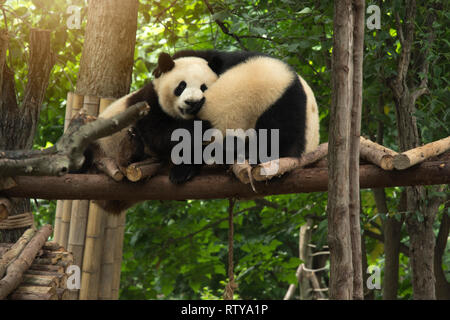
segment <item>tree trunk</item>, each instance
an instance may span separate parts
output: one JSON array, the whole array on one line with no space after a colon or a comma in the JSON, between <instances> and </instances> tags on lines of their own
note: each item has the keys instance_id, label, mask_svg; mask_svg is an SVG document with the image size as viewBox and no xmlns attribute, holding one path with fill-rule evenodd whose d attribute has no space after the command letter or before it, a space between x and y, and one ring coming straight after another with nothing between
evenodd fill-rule
<instances>
[{"instance_id":1,"label":"tree trunk","mask_svg":"<svg viewBox=\"0 0 450 320\"><path fill-rule=\"evenodd\" d=\"M393 93L396 110L396 115L399 138L400 151L404 151L420 146L420 140L415 115L415 104L418 98L426 92L427 86L429 59L425 58L422 63L417 69L424 74L419 87L409 88L408 84L413 83L412 79L419 76L415 75L408 75L411 59L411 50L414 42L415 30L416 0L409 0L406 4L406 13L401 24L399 14L395 13L399 38L402 49L399 56L396 76L389 83ZM433 199L427 196L426 188L419 186L406 188L407 205L406 224L410 239L410 262L412 273L413 295L415 299L435 299L435 279L433 270L434 254L434 241L433 224L440 203L439 199ZM431 12L426 25L432 35L432 17ZM427 42L432 43L434 39L430 38Z\"/></svg>"},{"instance_id":2,"label":"tree trunk","mask_svg":"<svg viewBox=\"0 0 450 320\"><path fill-rule=\"evenodd\" d=\"M77 94L85 96L93 96L106 98L119 98L129 92L133 67L137 24L138 0L111 0L107 1L92 0L88 1L88 20L86 28L85 39L76 89ZM117 242L112 250L106 254L113 255L109 264L105 267L103 247L106 235L111 233L109 226L117 226L117 221L109 221L116 218L109 216L92 202L88 216L84 256L83 260L80 299L118 299L119 282L113 279L120 279L120 265L122 253L115 249L121 249L121 243ZM123 239L124 228L115 228L114 239ZM120 220L125 220L125 212L122 212ZM109 284L102 288L102 284Z\"/></svg>"},{"instance_id":3,"label":"tree trunk","mask_svg":"<svg viewBox=\"0 0 450 320\"><path fill-rule=\"evenodd\" d=\"M51 36L50 31L33 29L30 32L30 58L28 62L28 67L29 71L27 84L24 93L24 97L20 107L16 97L14 74L12 70L6 65L6 53L8 46L8 35L4 31L0 36L0 86L1 90L0 95L0 150L31 149L39 117L41 107L48 84L50 73L54 63L54 58L50 48L50 40ZM0 231L0 242L15 242L28 227ZM12 199L13 207L12 212L8 213L11 216L31 211L30 204L28 199Z\"/></svg>"},{"instance_id":4,"label":"tree trunk","mask_svg":"<svg viewBox=\"0 0 450 320\"><path fill-rule=\"evenodd\" d=\"M349 209L349 180L350 116L353 97L352 87L353 79L353 27L352 0L336 1L334 5L334 30L333 53L333 99L330 114L329 153L328 216L328 242L330 249L330 299L352 299L353 293L353 279L352 250Z\"/></svg>"},{"instance_id":5,"label":"tree trunk","mask_svg":"<svg viewBox=\"0 0 450 320\"><path fill-rule=\"evenodd\" d=\"M96 96L118 98L128 93L130 86L133 67L137 25L137 10L139 4L137 0L110 0L106 1L94 0L90 0L88 4L88 23L86 28L85 39L76 89L77 94Z\"/></svg>"},{"instance_id":6,"label":"tree trunk","mask_svg":"<svg viewBox=\"0 0 450 320\"><path fill-rule=\"evenodd\" d=\"M397 299L399 275L399 259L401 235L401 228L404 220L397 220L396 217L387 217L384 223L384 238L385 260L384 276L383 297L384 300L393 300ZM399 212L406 212L406 194L403 192L400 199L400 203L398 207ZM379 210L379 213L388 214L387 210L384 212ZM385 197L384 189L377 189L382 191Z\"/></svg>"},{"instance_id":7,"label":"tree trunk","mask_svg":"<svg viewBox=\"0 0 450 320\"><path fill-rule=\"evenodd\" d=\"M434 272L436 279L436 298L440 300L450 300L450 283L446 279L444 271L442 267L442 259L445 252L446 247L450 229L450 218L449 214L450 204L450 196L448 196L446 205L443 212L442 217L440 228L436 241L435 253L434 260Z\"/></svg>"},{"instance_id":8,"label":"tree trunk","mask_svg":"<svg viewBox=\"0 0 450 320\"><path fill-rule=\"evenodd\" d=\"M352 249L353 279L353 299L360 300L364 300L361 247L360 200L359 165L360 159L360 141L362 102L363 78L363 58L365 17L365 4L364 0L353 0L353 7L354 23L353 38L354 42L353 49L353 99L351 111L350 157L349 164L349 192L349 208L351 235Z\"/></svg>"}]
</instances>

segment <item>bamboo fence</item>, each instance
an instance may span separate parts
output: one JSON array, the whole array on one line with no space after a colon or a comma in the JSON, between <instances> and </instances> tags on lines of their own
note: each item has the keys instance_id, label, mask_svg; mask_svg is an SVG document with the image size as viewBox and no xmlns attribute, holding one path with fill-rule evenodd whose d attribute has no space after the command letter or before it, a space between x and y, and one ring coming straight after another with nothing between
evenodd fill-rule
<instances>
[{"instance_id":1,"label":"bamboo fence","mask_svg":"<svg viewBox=\"0 0 450 320\"><path fill-rule=\"evenodd\" d=\"M109 214L99 207L94 201L84 200L57 200L54 237L56 241L73 253L74 264L79 266L81 270L81 286L78 299L83 300L88 299L93 300L100 299L104 300L117 299L119 290L125 220L125 211L118 215ZM67 99L65 122L65 130L72 117L82 110L88 116L98 116L114 99L85 96L69 93Z\"/></svg>"}]
</instances>

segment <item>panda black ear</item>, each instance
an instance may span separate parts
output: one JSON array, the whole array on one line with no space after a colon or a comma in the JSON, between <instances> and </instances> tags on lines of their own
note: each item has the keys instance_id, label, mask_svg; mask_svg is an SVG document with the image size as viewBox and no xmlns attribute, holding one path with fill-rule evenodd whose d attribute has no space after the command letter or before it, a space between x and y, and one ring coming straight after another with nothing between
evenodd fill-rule
<instances>
[{"instance_id":1,"label":"panda black ear","mask_svg":"<svg viewBox=\"0 0 450 320\"><path fill-rule=\"evenodd\" d=\"M222 66L223 68L223 63L222 59L218 56L213 56L208 62L208 66L217 74L219 75L221 72Z\"/></svg>"},{"instance_id":2,"label":"panda black ear","mask_svg":"<svg viewBox=\"0 0 450 320\"><path fill-rule=\"evenodd\" d=\"M172 70L175 65L174 61L173 60L169 54L162 52L164 53L161 53L158 59L158 64L156 68L153 72L154 76L157 78L163 73L167 72L171 70Z\"/></svg>"}]
</instances>

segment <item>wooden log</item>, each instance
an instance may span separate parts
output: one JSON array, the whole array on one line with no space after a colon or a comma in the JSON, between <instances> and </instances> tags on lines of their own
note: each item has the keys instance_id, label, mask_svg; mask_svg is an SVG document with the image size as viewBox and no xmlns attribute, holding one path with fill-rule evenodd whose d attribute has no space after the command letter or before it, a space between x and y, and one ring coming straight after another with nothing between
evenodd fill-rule
<instances>
[{"instance_id":1,"label":"wooden log","mask_svg":"<svg viewBox=\"0 0 450 320\"><path fill-rule=\"evenodd\" d=\"M13 178L9 177L2 177L0 180L0 190L5 190L10 188L14 186L16 186L16 184ZM0 152L0 158L4 157L2 156L3 152Z\"/></svg>"},{"instance_id":2,"label":"wooden log","mask_svg":"<svg viewBox=\"0 0 450 320\"><path fill-rule=\"evenodd\" d=\"M36 230L32 228L28 228L23 234L8 250L8 251L3 254L0 260L0 280L4 276L8 267L21 253L28 243L29 243L36 232Z\"/></svg>"},{"instance_id":3,"label":"wooden log","mask_svg":"<svg viewBox=\"0 0 450 320\"><path fill-rule=\"evenodd\" d=\"M47 265L50 268L56 266L65 268L62 270L64 271L69 265L73 264L72 261L68 261L60 260L56 258L36 258L33 262L32 267L37 266L42 266L44 269Z\"/></svg>"},{"instance_id":4,"label":"wooden log","mask_svg":"<svg viewBox=\"0 0 450 320\"><path fill-rule=\"evenodd\" d=\"M149 178L155 175L159 170L162 166L162 163L156 162L155 163L156 159L147 160L129 165L126 169L126 175L128 179L133 182L139 181L145 178Z\"/></svg>"},{"instance_id":5,"label":"wooden log","mask_svg":"<svg viewBox=\"0 0 450 320\"><path fill-rule=\"evenodd\" d=\"M52 294L31 293L19 292L17 293L15 292L11 294L10 299L13 300L58 300L58 297L56 293Z\"/></svg>"},{"instance_id":6,"label":"wooden log","mask_svg":"<svg viewBox=\"0 0 450 320\"><path fill-rule=\"evenodd\" d=\"M100 269L102 253L104 225L104 219L106 215L105 211L101 209L98 205L91 201L87 226L85 248L83 256L82 275L80 294L80 300L90 300L98 298L98 294L100 274Z\"/></svg>"},{"instance_id":7,"label":"wooden log","mask_svg":"<svg viewBox=\"0 0 450 320\"><path fill-rule=\"evenodd\" d=\"M394 158L394 165L397 170L403 170L409 168L430 158L441 154L449 150L450 150L450 136L431 143L426 144L426 145L409 150L397 155Z\"/></svg>"},{"instance_id":8,"label":"wooden log","mask_svg":"<svg viewBox=\"0 0 450 320\"><path fill-rule=\"evenodd\" d=\"M245 184L249 184L250 182L250 178L252 175L251 170L252 172L252 167L247 160L244 161L246 162L242 164L236 163L231 166L232 170L232 171L236 177L241 183Z\"/></svg>"},{"instance_id":9,"label":"wooden log","mask_svg":"<svg viewBox=\"0 0 450 320\"><path fill-rule=\"evenodd\" d=\"M360 137L360 157L365 160L378 166L385 170L393 170L394 166L393 159L398 153L390 149L369 140L363 137Z\"/></svg>"},{"instance_id":10,"label":"wooden log","mask_svg":"<svg viewBox=\"0 0 450 320\"><path fill-rule=\"evenodd\" d=\"M33 264L46 265L53 265L57 263L59 259L59 258L55 256L56 257L36 257L33 262Z\"/></svg>"},{"instance_id":11,"label":"wooden log","mask_svg":"<svg viewBox=\"0 0 450 320\"><path fill-rule=\"evenodd\" d=\"M26 246L21 253L18 258L13 261L8 267L4 278L0 280L0 299L3 299L15 289L19 285L21 280L24 273L31 265L37 253L44 244L52 232L52 227L49 225L45 225L38 231Z\"/></svg>"},{"instance_id":12,"label":"wooden log","mask_svg":"<svg viewBox=\"0 0 450 320\"><path fill-rule=\"evenodd\" d=\"M45 271L51 272L64 273L65 269L64 266L54 265L44 265L32 263L29 268L30 270Z\"/></svg>"},{"instance_id":13,"label":"wooden log","mask_svg":"<svg viewBox=\"0 0 450 320\"><path fill-rule=\"evenodd\" d=\"M12 209L12 205L9 199L0 197L0 222L7 219Z\"/></svg>"},{"instance_id":14,"label":"wooden log","mask_svg":"<svg viewBox=\"0 0 450 320\"><path fill-rule=\"evenodd\" d=\"M282 158L264 163L258 164L252 171L253 178L257 181L264 181L272 179L274 177L278 177L282 175L295 169L309 165L318 161L326 156L328 152L328 143L323 143L317 147L317 149L311 152L305 154L299 158ZM272 173L271 171L276 171Z\"/></svg>"},{"instance_id":15,"label":"wooden log","mask_svg":"<svg viewBox=\"0 0 450 320\"><path fill-rule=\"evenodd\" d=\"M65 251L65 248L58 243L54 241L49 241L45 243L43 247L44 250L55 251Z\"/></svg>"},{"instance_id":16,"label":"wooden log","mask_svg":"<svg viewBox=\"0 0 450 320\"><path fill-rule=\"evenodd\" d=\"M25 285L37 286L52 287L56 288L58 286L59 282L59 281L58 277L54 276L46 275L40 275L24 274L22 284Z\"/></svg>"},{"instance_id":17,"label":"wooden log","mask_svg":"<svg viewBox=\"0 0 450 320\"><path fill-rule=\"evenodd\" d=\"M39 294L56 294L56 289L55 287L45 286L36 286L20 285L20 286L16 288L14 292L16 293Z\"/></svg>"},{"instance_id":18,"label":"wooden log","mask_svg":"<svg viewBox=\"0 0 450 320\"><path fill-rule=\"evenodd\" d=\"M113 180L118 182L122 180L124 176L118 167L115 161L111 158L106 157L102 157L102 158L95 159L94 163L97 169L111 177Z\"/></svg>"},{"instance_id":19,"label":"wooden log","mask_svg":"<svg viewBox=\"0 0 450 320\"><path fill-rule=\"evenodd\" d=\"M58 300L69 300L70 296L70 293L68 289L62 288L56 288L56 292L58 297Z\"/></svg>"},{"instance_id":20,"label":"wooden log","mask_svg":"<svg viewBox=\"0 0 450 320\"><path fill-rule=\"evenodd\" d=\"M72 253L65 251L56 251L42 250L42 254L41 252L38 256L40 258L56 258L56 261L60 260L73 262L73 257Z\"/></svg>"},{"instance_id":21,"label":"wooden log","mask_svg":"<svg viewBox=\"0 0 450 320\"><path fill-rule=\"evenodd\" d=\"M0 259L1 259L3 254L9 250L9 248L4 247L0 247Z\"/></svg>"},{"instance_id":22,"label":"wooden log","mask_svg":"<svg viewBox=\"0 0 450 320\"><path fill-rule=\"evenodd\" d=\"M54 277L57 284L57 287L65 288L67 283L68 275L65 273L50 271L46 271L29 269L25 272L24 276L30 275L31 276L47 276Z\"/></svg>"},{"instance_id":23,"label":"wooden log","mask_svg":"<svg viewBox=\"0 0 450 320\"><path fill-rule=\"evenodd\" d=\"M9 197L15 197L49 199L70 198L108 200L175 200L198 199L211 199L235 197L244 198L254 198L255 194L252 189L238 181L234 176L221 173L211 173L198 176L182 185L174 185L166 175L158 175L148 181L139 183L125 182L117 183L104 175L69 174L63 177L43 177L21 176L15 177L17 186L5 191L5 195ZM374 188L400 186L445 184L450 183L450 160L442 161L427 161L411 169L386 171L374 165L360 165L360 182L361 188ZM328 175L328 168L304 168L293 170L290 174L273 180L269 183L261 182L255 182L258 192L258 196L281 194L327 191Z\"/></svg>"}]
</instances>

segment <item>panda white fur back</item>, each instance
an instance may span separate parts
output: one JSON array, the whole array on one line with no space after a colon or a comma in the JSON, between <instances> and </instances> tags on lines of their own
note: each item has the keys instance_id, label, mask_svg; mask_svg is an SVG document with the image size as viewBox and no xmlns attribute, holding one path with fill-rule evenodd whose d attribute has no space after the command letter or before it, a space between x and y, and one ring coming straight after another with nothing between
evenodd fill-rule
<instances>
[{"instance_id":1,"label":"panda white fur back","mask_svg":"<svg viewBox=\"0 0 450 320\"><path fill-rule=\"evenodd\" d=\"M198 114L199 118L210 121L213 127L220 130L224 136L226 129L241 129L245 130L256 127L256 122L261 114L270 106L281 97L285 90L294 79L294 74L287 68L285 64L278 60L266 57L254 57L244 62L223 73L217 81L205 93L206 102Z\"/></svg>"},{"instance_id":2,"label":"panda white fur back","mask_svg":"<svg viewBox=\"0 0 450 320\"><path fill-rule=\"evenodd\" d=\"M279 129L280 134L279 141L280 157L297 157L306 152L312 151L319 145L319 117L317 105L313 92L305 80L294 71L290 66L278 59L262 54L251 52L223 52L211 50L202 52L188 51L178 55L191 54L206 58L215 72L219 73L219 78L205 93L205 103L197 115L200 119L210 122L213 127L220 130L225 137L227 129L256 129L258 135L258 129Z\"/></svg>"},{"instance_id":3,"label":"panda white fur back","mask_svg":"<svg viewBox=\"0 0 450 320\"><path fill-rule=\"evenodd\" d=\"M267 57L254 57L242 63L223 73L218 80L205 93L206 102L198 114L199 118L210 121L213 127L221 131L224 136L227 129L244 129L255 128L258 119L273 103L279 99L294 79L294 74L285 64L279 60ZM306 107L305 152L313 151L319 145L319 115L316 101L311 88L302 77L298 76L307 98Z\"/></svg>"},{"instance_id":4,"label":"panda white fur back","mask_svg":"<svg viewBox=\"0 0 450 320\"><path fill-rule=\"evenodd\" d=\"M319 113L317 103L314 95L312 90L306 81L299 75L300 80L307 97L306 106L306 117L305 152L312 152L318 147L320 140Z\"/></svg>"}]
</instances>

